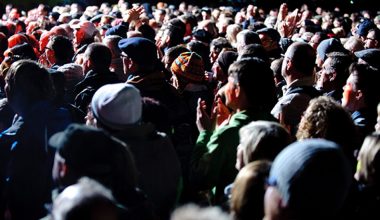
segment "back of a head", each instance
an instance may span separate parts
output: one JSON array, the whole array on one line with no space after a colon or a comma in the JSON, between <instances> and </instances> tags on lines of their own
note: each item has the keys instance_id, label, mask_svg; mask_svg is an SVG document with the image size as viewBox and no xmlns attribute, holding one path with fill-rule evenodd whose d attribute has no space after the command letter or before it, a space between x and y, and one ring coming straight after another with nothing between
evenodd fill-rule
<instances>
[{"instance_id":1,"label":"back of a head","mask_svg":"<svg viewBox=\"0 0 380 220\"><path fill-rule=\"evenodd\" d=\"M57 35L59 36L55 36L50 40L52 41L51 45L55 55L56 60L58 60L62 62L69 63L72 59L74 55L74 51L72 42L66 37L65 36Z\"/></svg>"},{"instance_id":2,"label":"back of a head","mask_svg":"<svg viewBox=\"0 0 380 220\"><path fill-rule=\"evenodd\" d=\"M355 178L360 182L368 186L374 186L378 187L380 183L380 133L375 133L368 135L365 139L359 152L357 170L355 174Z\"/></svg>"},{"instance_id":3,"label":"back of a head","mask_svg":"<svg viewBox=\"0 0 380 220\"><path fill-rule=\"evenodd\" d=\"M270 172L269 181L270 185L278 190L285 208L291 219L329 219L334 217L338 212L342 206L349 190L352 176L348 162L339 146L333 142L328 141L321 139L309 139L289 145L278 155L274 161Z\"/></svg>"},{"instance_id":4,"label":"back of a head","mask_svg":"<svg viewBox=\"0 0 380 220\"><path fill-rule=\"evenodd\" d=\"M112 57L111 51L108 47L101 43L91 43L87 48L84 55L86 57L90 60L94 70L108 70L109 67L111 63Z\"/></svg>"},{"instance_id":5,"label":"back of a head","mask_svg":"<svg viewBox=\"0 0 380 220\"><path fill-rule=\"evenodd\" d=\"M253 57L256 57L261 59L269 63L269 58L267 53L263 46L260 44L249 44L245 46L244 46L240 52L239 53L239 57L238 59Z\"/></svg>"},{"instance_id":6,"label":"back of a head","mask_svg":"<svg viewBox=\"0 0 380 220\"><path fill-rule=\"evenodd\" d=\"M30 60L37 61L37 57L31 45L27 43L23 43L15 46L10 49L10 53L12 53L8 55L13 57L13 61L24 59L28 59Z\"/></svg>"},{"instance_id":7,"label":"back of a head","mask_svg":"<svg viewBox=\"0 0 380 220\"><path fill-rule=\"evenodd\" d=\"M76 182L80 178L84 176L90 177L99 182L111 190L115 198L120 202L128 201L129 196L133 195L136 185L137 173L132 154L127 145L101 129L79 124L70 124L64 131L54 134L49 140L49 145L57 149L56 154L64 159L64 163L67 167L65 175L59 177L59 187L65 187Z\"/></svg>"},{"instance_id":8,"label":"back of a head","mask_svg":"<svg viewBox=\"0 0 380 220\"><path fill-rule=\"evenodd\" d=\"M141 119L142 109L142 103L141 96L139 90L132 85L125 83L119 83L115 84L110 84L102 86L101 88L97 90L92 99L91 105L93 113L98 122L98 124L106 129L111 130L122 130L127 127L139 123Z\"/></svg>"},{"instance_id":9,"label":"back of a head","mask_svg":"<svg viewBox=\"0 0 380 220\"><path fill-rule=\"evenodd\" d=\"M25 107L33 104L37 101L42 100L50 100L54 95L52 83L48 71L43 67L34 61L26 60L21 60L12 64L6 75L6 81L8 85L7 97L10 104L11 103L18 102Z\"/></svg>"},{"instance_id":10,"label":"back of a head","mask_svg":"<svg viewBox=\"0 0 380 220\"><path fill-rule=\"evenodd\" d=\"M324 40L318 45L317 50L318 57L323 61L325 61L327 57L327 54L331 52L347 52L340 41L334 38L329 38L331 39L326 39Z\"/></svg>"},{"instance_id":11,"label":"back of a head","mask_svg":"<svg viewBox=\"0 0 380 220\"><path fill-rule=\"evenodd\" d=\"M238 40L240 37L243 43L244 41L244 45L253 44L261 44L261 42L260 38L258 34L252 31L248 30L244 30L240 32L239 32L237 36Z\"/></svg>"},{"instance_id":12,"label":"back of a head","mask_svg":"<svg viewBox=\"0 0 380 220\"><path fill-rule=\"evenodd\" d=\"M357 146L356 133L356 129L350 115L339 103L335 102L331 97L321 96L311 100L309 106L305 111L300 123L299 128L296 135L298 139L323 138L338 143L347 154L348 157L353 156L353 152Z\"/></svg>"},{"instance_id":13,"label":"back of a head","mask_svg":"<svg viewBox=\"0 0 380 220\"><path fill-rule=\"evenodd\" d=\"M84 177L79 180L79 182L66 188L53 202L53 209L50 217L55 220L76 220L80 219L85 220L118 220L118 211L117 204L110 191L99 183L91 179Z\"/></svg>"},{"instance_id":14,"label":"back of a head","mask_svg":"<svg viewBox=\"0 0 380 220\"><path fill-rule=\"evenodd\" d=\"M123 38L117 35L108 35L103 39L103 43L110 49L113 56L115 56L119 57L121 52L120 48L118 46L119 41Z\"/></svg>"},{"instance_id":15,"label":"back of a head","mask_svg":"<svg viewBox=\"0 0 380 220\"><path fill-rule=\"evenodd\" d=\"M270 110L276 102L275 89L273 74L268 64L262 60L257 58L245 58L237 61L232 64L229 69L229 76L234 78L244 92L251 107L253 107L265 110Z\"/></svg>"},{"instance_id":16,"label":"back of a head","mask_svg":"<svg viewBox=\"0 0 380 220\"><path fill-rule=\"evenodd\" d=\"M288 48L286 54L285 53L285 58L290 58L292 62L294 68L298 73L303 75L306 76L310 76L313 74L314 70L314 65L316 57L316 55L314 49L308 44L307 43L295 42Z\"/></svg>"},{"instance_id":17,"label":"back of a head","mask_svg":"<svg viewBox=\"0 0 380 220\"><path fill-rule=\"evenodd\" d=\"M234 182L233 185L230 205L232 214L235 216L235 219L244 220L256 220L263 219L264 215L264 203L263 201L265 193L265 184L270 172L271 162L264 160L260 160L248 164L243 168L241 169Z\"/></svg>"},{"instance_id":18,"label":"back of a head","mask_svg":"<svg viewBox=\"0 0 380 220\"><path fill-rule=\"evenodd\" d=\"M183 39L186 31L186 27L184 23L178 18L174 18L174 19L169 20L167 25L166 28L170 37L170 46L174 46L183 43Z\"/></svg>"},{"instance_id":19,"label":"back of a head","mask_svg":"<svg viewBox=\"0 0 380 220\"><path fill-rule=\"evenodd\" d=\"M287 130L277 122L261 121L255 121L241 128L239 132L240 138L240 144L243 148L243 161L245 165L252 161L265 159L266 160L273 161L276 156L289 144L291 143L291 137Z\"/></svg>"}]
</instances>

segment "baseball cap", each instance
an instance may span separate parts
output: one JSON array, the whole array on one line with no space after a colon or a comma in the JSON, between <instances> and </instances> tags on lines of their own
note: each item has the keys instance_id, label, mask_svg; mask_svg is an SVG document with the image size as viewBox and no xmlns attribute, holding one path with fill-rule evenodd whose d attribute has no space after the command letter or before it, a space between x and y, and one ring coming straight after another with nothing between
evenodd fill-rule
<instances>
[{"instance_id":1,"label":"baseball cap","mask_svg":"<svg viewBox=\"0 0 380 220\"><path fill-rule=\"evenodd\" d=\"M367 49L355 52L355 56L363 60L369 65L379 70L380 70L380 49L376 49L370 48L372 49Z\"/></svg>"},{"instance_id":2,"label":"baseball cap","mask_svg":"<svg viewBox=\"0 0 380 220\"><path fill-rule=\"evenodd\" d=\"M97 31L97 30L95 26L92 22L88 21L80 21L80 22L71 26L74 29L79 29L83 30L86 35L85 37L86 39L89 38L93 37Z\"/></svg>"}]
</instances>

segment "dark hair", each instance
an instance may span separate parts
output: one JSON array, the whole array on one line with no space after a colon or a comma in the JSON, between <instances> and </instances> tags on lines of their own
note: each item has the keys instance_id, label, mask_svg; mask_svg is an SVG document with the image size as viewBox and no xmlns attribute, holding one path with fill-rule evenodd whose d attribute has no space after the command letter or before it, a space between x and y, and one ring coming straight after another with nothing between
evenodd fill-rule
<instances>
[{"instance_id":1,"label":"dark hair","mask_svg":"<svg viewBox=\"0 0 380 220\"><path fill-rule=\"evenodd\" d=\"M269 66L266 62L260 59L256 58L246 58L239 60L232 64L229 69L229 76L232 77L244 92L248 100L249 104L253 107L268 111L270 111L276 102L276 97L274 80L272 71Z\"/></svg>"},{"instance_id":2,"label":"dark hair","mask_svg":"<svg viewBox=\"0 0 380 220\"><path fill-rule=\"evenodd\" d=\"M210 44L210 47L214 46L214 50L218 53L220 53L221 52L223 48L232 48L231 44L230 43L227 39L222 37L218 37L218 38L212 40Z\"/></svg>"},{"instance_id":3,"label":"dark hair","mask_svg":"<svg viewBox=\"0 0 380 220\"><path fill-rule=\"evenodd\" d=\"M51 48L54 52L56 60L62 61L66 63L69 63L72 59L74 55L74 51L72 42L67 38L68 37L58 35L51 38Z\"/></svg>"},{"instance_id":4,"label":"dark hair","mask_svg":"<svg viewBox=\"0 0 380 220\"><path fill-rule=\"evenodd\" d=\"M13 98L21 97L22 104L25 108L33 104L37 101L42 100L51 100L54 96L53 85L50 76L48 72L44 67L37 63L33 61L29 60L20 60L12 64L6 76L6 80L8 85L9 93L7 93L8 99L11 103ZM16 100L19 102L21 100Z\"/></svg>"},{"instance_id":5,"label":"dark hair","mask_svg":"<svg viewBox=\"0 0 380 220\"><path fill-rule=\"evenodd\" d=\"M342 87L344 86L349 75L348 68L351 63L351 58L348 54L341 52L333 52L328 54L327 53L327 57L331 59L330 66L331 64L331 68L333 68L337 75L336 78L336 82L339 84L337 85Z\"/></svg>"},{"instance_id":6,"label":"dark hair","mask_svg":"<svg viewBox=\"0 0 380 220\"><path fill-rule=\"evenodd\" d=\"M377 40L380 44L380 29L376 28L372 28L374 29L371 29L367 32L369 33L370 32L374 32L374 39Z\"/></svg>"},{"instance_id":7,"label":"dark hair","mask_svg":"<svg viewBox=\"0 0 380 220\"><path fill-rule=\"evenodd\" d=\"M361 90L364 95L364 100L366 104L370 108L375 110L378 103L379 103L380 99L380 94L378 91L377 83L379 82L379 76L378 72L373 69L367 64L362 64L354 63L350 66L349 71L352 76L353 76L356 89Z\"/></svg>"},{"instance_id":8,"label":"dark hair","mask_svg":"<svg viewBox=\"0 0 380 220\"><path fill-rule=\"evenodd\" d=\"M191 52L187 48L181 45L177 45L177 46L172 47L167 50L165 54L165 56L172 58L172 60L173 60L178 57L181 53L186 52Z\"/></svg>"},{"instance_id":9,"label":"dark hair","mask_svg":"<svg viewBox=\"0 0 380 220\"><path fill-rule=\"evenodd\" d=\"M36 61L37 59L37 57L31 45L26 43L25 43L14 46L10 50L10 57L14 58L13 59L13 62L16 61L23 59L27 59Z\"/></svg>"},{"instance_id":10,"label":"dark hair","mask_svg":"<svg viewBox=\"0 0 380 220\"><path fill-rule=\"evenodd\" d=\"M138 26L138 31L142 33L143 37L148 39L154 42L155 42L155 35L156 35L155 31L152 27L147 24L144 24L139 27Z\"/></svg>"},{"instance_id":11,"label":"dark hair","mask_svg":"<svg viewBox=\"0 0 380 220\"><path fill-rule=\"evenodd\" d=\"M239 58L241 59L243 58L256 57L261 59L268 63L269 63L269 58L267 53L264 47L260 44L248 44L250 45L245 45L241 51L240 50Z\"/></svg>"},{"instance_id":12,"label":"dark hair","mask_svg":"<svg viewBox=\"0 0 380 220\"><path fill-rule=\"evenodd\" d=\"M103 70L108 69L111 63L112 59L112 55L110 50L108 47L101 43L91 43L87 48L85 52L85 56L89 59L93 66L95 70Z\"/></svg>"},{"instance_id":13,"label":"dark hair","mask_svg":"<svg viewBox=\"0 0 380 220\"><path fill-rule=\"evenodd\" d=\"M207 46L203 43L199 41L193 40L187 44L188 47L191 52L194 52L201 56L203 61L204 61L206 71L207 69L208 71L211 67L210 61L209 58L209 51L210 51L208 46Z\"/></svg>"},{"instance_id":14,"label":"dark hair","mask_svg":"<svg viewBox=\"0 0 380 220\"><path fill-rule=\"evenodd\" d=\"M170 37L170 42L168 46L170 47L173 46L184 43L183 42L183 39L185 34L186 28L185 24L179 19L178 18L174 18L174 19L169 20L168 24L166 25L165 30L167 31L167 35L171 36Z\"/></svg>"},{"instance_id":15,"label":"dark hair","mask_svg":"<svg viewBox=\"0 0 380 220\"><path fill-rule=\"evenodd\" d=\"M287 58L290 58L293 64L294 69L298 72L305 76L312 76L314 72L314 66L316 58L316 54L313 48L308 44L307 43L295 42L289 47L285 56L290 56Z\"/></svg>"}]
</instances>

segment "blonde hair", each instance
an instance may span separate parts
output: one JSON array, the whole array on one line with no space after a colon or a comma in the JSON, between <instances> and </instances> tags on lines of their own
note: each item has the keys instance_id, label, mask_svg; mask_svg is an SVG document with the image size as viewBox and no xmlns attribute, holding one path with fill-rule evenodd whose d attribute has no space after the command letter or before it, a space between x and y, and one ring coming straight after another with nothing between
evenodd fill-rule
<instances>
[{"instance_id":1,"label":"blonde hair","mask_svg":"<svg viewBox=\"0 0 380 220\"><path fill-rule=\"evenodd\" d=\"M231 205L230 209L235 218L241 220L254 220L259 219L261 220L264 216L264 202L265 188L266 180L269 175L271 164L271 162L264 160L260 160L248 164L240 171L235 180L233 185L231 201Z\"/></svg>"},{"instance_id":2,"label":"blonde hair","mask_svg":"<svg viewBox=\"0 0 380 220\"><path fill-rule=\"evenodd\" d=\"M355 174L355 177L358 181L369 185L378 184L380 180L380 133L374 133L367 136L364 141L362 146L359 152L357 170Z\"/></svg>"}]
</instances>

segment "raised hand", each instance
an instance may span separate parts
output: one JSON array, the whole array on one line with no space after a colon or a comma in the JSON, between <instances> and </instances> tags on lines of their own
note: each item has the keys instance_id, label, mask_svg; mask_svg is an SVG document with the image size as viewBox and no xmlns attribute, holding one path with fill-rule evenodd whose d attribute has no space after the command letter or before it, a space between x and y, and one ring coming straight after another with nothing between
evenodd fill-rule
<instances>
[{"instance_id":1,"label":"raised hand","mask_svg":"<svg viewBox=\"0 0 380 220\"><path fill-rule=\"evenodd\" d=\"M204 101L199 98L198 101L197 111L196 124L199 131L213 131L215 128L215 124L216 120L214 112L213 114L212 112L211 116L207 114L206 109L207 106L206 105L205 101Z\"/></svg>"}]
</instances>

